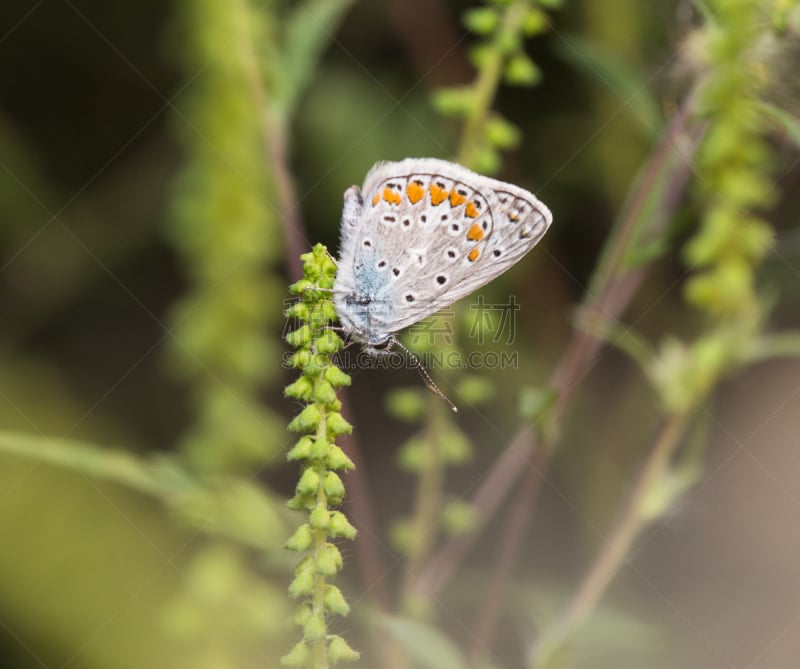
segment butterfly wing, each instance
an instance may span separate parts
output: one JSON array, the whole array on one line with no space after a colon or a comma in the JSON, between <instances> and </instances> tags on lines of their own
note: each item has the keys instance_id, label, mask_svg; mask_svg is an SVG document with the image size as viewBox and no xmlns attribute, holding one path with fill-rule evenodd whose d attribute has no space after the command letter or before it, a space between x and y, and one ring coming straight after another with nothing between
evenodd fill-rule
<instances>
[{"instance_id":1,"label":"butterfly wing","mask_svg":"<svg viewBox=\"0 0 800 669\"><path fill-rule=\"evenodd\" d=\"M346 195L340 272L343 278L336 290L350 290L368 301L353 329L365 331L377 340L423 319L483 286L517 262L538 243L552 222L551 211L533 195L519 187L476 174L456 164L434 159L407 159L396 163L378 163L368 174L359 197L360 208L355 216L352 202L349 215Z\"/></svg>"}]
</instances>

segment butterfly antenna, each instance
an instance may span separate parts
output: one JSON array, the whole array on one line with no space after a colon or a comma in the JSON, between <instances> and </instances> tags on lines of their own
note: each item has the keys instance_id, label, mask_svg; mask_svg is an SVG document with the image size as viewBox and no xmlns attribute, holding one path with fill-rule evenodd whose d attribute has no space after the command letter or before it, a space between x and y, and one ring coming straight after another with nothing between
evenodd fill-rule
<instances>
[{"instance_id":1,"label":"butterfly antenna","mask_svg":"<svg viewBox=\"0 0 800 669\"><path fill-rule=\"evenodd\" d=\"M393 335L390 341L402 349L407 355L413 363L420 376L427 387L433 392L441 398L449 405L453 412L459 411L456 406L435 383L417 356L412 352L395 337Z\"/></svg>"}]
</instances>

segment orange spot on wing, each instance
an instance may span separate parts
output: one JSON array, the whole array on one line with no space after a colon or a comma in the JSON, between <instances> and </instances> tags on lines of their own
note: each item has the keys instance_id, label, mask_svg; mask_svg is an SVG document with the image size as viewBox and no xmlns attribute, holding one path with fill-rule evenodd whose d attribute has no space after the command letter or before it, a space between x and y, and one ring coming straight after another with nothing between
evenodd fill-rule
<instances>
[{"instance_id":1,"label":"orange spot on wing","mask_svg":"<svg viewBox=\"0 0 800 669\"><path fill-rule=\"evenodd\" d=\"M455 190L451 192L449 197L451 205L454 207L458 206L464 202L466 198L458 193Z\"/></svg>"},{"instance_id":2,"label":"orange spot on wing","mask_svg":"<svg viewBox=\"0 0 800 669\"><path fill-rule=\"evenodd\" d=\"M441 188L435 184L431 184L429 188L431 196L431 201L433 205L438 205L445 200L448 196L448 192Z\"/></svg>"},{"instance_id":3,"label":"orange spot on wing","mask_svg":"<svg viewBox=\"0 0 800 669\"><path fill-rule=\"evenodd\" d=\"M513 222L517 222L519 219L519 215L513 212L509 214L509 219Z\"/></svg>"},{"instance_id":4,"label":"orange spot on wing","mask_svg":"<svg viewBox=\"0 0 800 669\"><path fill-rule=\"evenodd\" d=\"M424 197L424 189L419 183L413 182L408 184L407 189L408 198L412 204L416 204L419 201Z\"/></svg>"},{"instance_id":5,"label":"orange spot on wing","mask_svg":"<svg viewBox=\"0 0 800 669\"><path fill-rule=\"evenodd\" d=\"M474 202L470 202L466 205L465 214L467 217L474 218L478 217L479 213L477 208Z\"/></svg>"},{"instance_id":6,"label":"orange spot on wing","mask_svg":"<svg viewBox=\"0 0 800 669\"><path fill-rule=\"evenodd\" d=\"M388 202L392 204L401 204L402 199L399 193L397 193L391 189L385 188L383 192L383 199Z\"/></svg>"},{"instance_id":7,"label":"orange spot on wing","mask_svg":"<svg viewBox=\"0 0 800 669\"><path fill-rule=\"evenodd\" d=\"M471 241L480 241L484 236L483 230L481 228L477 223L473 223L469 230L467 235L467 239Z\"/></svg>"},{"instance_id":8,"label":"orange spot on wing","mask_svg":"<svg viewBox=\"0 0 800 669\"><path fill-rule=\"evenodd\" d=\"M468 255L468 259L473 262L479 258L480 252L478 248L475 248L470 251Z\"/></svg>"},{"instance_id":9,"label":"orange spot on wing","mask_svg":"<svg viewBox=\"0 0 800 669\"><path fill-rule=\"evenodd\" d=\"M375 206L377 205L380 200L380 194L378 193L377 192L372 201L372 205Z\"/></svg>"}]
</instances>

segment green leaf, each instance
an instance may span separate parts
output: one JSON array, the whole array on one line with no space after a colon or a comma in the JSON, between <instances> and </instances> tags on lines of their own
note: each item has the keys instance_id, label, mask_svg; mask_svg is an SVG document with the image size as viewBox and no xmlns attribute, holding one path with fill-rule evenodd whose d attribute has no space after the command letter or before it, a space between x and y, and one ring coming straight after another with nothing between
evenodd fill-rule
<instances>
[{"instance_id":1,"label":"green leaf","mask_svg":"<svg viewBox=\"0 0 800 669\"><path fill-rule=\"evenodd\" d=\"M418 666L424 669L466 669L467 665L464 657L456 644L434 627L417 621L395 616L384 616L383 625Z\"/></svg>"},{"instance_id":2,"label":"green leaf","mask_svg":"<svg viewBox=\"0 0 800 669\"><path fill-rule=\"evenodd\" d=\"M614 95L624 103L634 121L643 129L646 136L656 138L663 127L663 119L657 102L647 89L647 79L643 74L614 54L600 46L571 35L564 40L559 48L562 57L577 69L581 70L591 78L596 79Z\"/></svg>"},{"instance_id":3,"label":"green leaf","mask_svg":"<svg viewBox=\"0 0 800 669\"><path fill-rule=\"evenodd\" d=\"M19 457L46 464L76 471L95 478L117 482L144 493L167 497L171 494L168 486L162 486L155 475L154 464L146 460L123 451L67 439L10 432L0 432L0 451Z\"/></svg>"},{"instance_id":4,"label":"green leaf","mask_svg":"<svg viewBox=\"0 0 800 669\"><path fill-rule=\"evenodd\" d=\"M278 65L267 63L268 70L273 69L279 74L281 104L287 116L291 113L300 95L308 84L316 70L317 63L327 45L331 42L339 24L355 0L311 0L297 5L293 12L288 18L283 29L285 35Z\"/></svg>"}]
</instances>

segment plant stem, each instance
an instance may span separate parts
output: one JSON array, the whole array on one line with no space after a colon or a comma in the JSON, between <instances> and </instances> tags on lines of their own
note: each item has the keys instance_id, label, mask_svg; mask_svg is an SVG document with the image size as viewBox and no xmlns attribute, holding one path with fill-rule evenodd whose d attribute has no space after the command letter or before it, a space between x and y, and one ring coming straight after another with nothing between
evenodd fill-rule
<instances>
[{"instance_id":1,"label":"plant stem","mask_svg":"<svg viewBox=\"0 0 800 669\"><path fill-rule=\"evenodd\" d=\"M304 223L300 215L292 177L288 167L287 148L284 138L288 133L283 120L270 113L262 78L259 69L248 21L243 13L243 55L251 94L260 112L262 140L266 157L275 181L278 200L277 214L282 224L286 246L285 260L290 276L295 280L302 275L302 263L300 259L308 244ZM383 578L388 566L377 548L376 538L379 534L374 516L366 469L357 437L351 434L341 437L341 446L357 467L350 473L349 497L355 513L353 519L362 534L359 541L355 542L355 550L361 566L359 571L365 591L373 602L382 609L389 609L389 593ZM343 388L338 392L343 405L343 412L349 420L351 416L347 390ZM242 12L246 11L246 4L239 4Z\"/></svg>"},{"instance_id":2,"label":"plant stem","mask_svg":"<svg viewBox=\"0 0 800 669\"><path fill-rule=\"evenodd\" d=\"M303 267L300 258L310 244L299 211L293 181L289 172L286 142L284 138L288 135L285 119L273 111L268 102L254 48L247 9L247 2L244 0L238 3L242 20L241 34L243 38L241 48L250 92L258 111L265 156L274 180L277 199L276 213L284 232L286 262L291 280L298 280L303 274Z\"/></svg>"},{"instance_id":3,"label":"plant stem","mask_svg":"<svg viewBox=\"0 0 800 669\"><path fill-rule=\"evenodd\" d=\"M411 534L413 545L409 552L404 582L402 588L401 603L407 613L413 614L415 589L414 585L418 579L420 569L427 560L434 544L435 534L432 530L435 525L440 513L445 470L441 448L441 421L446 419L442 414L444 403L435 403L431 406L430 422L426 431L425 440L428 445L426 461L419 474L414 507L414 514L411 524Z\"/></svg>"},{"instance_id":4,"label":"plant stem","mask_svg":"<svg viewBox=\"0 0 800 669\"><path fill-rule=\"evenodd\" d=\"M311 661L310 668L315 669L329 669L326 639L325 633L312 643L311 650ZM311 600L313 615L325 616L324 600L326 587L325 575L317 574L314 578L314 588ZM325 460L320 460L315 463L314 468L319 478L319 484L316 497L317 504L327 508L328 504L324 486L324 482L327 471ZM327 542L327 530L317 528L314 532L314 543L312 558L315 562L325 551ZM321 404L317 404L320 414L320 420L316 436L317 440L327 441L327 418L326 407ZM314 380L315 392L318 388L321 380L321 375Z\"/></svg>"},{"instance_id":5,"label":"plant stem","mask_svg":"<svg viewBox=\"0 0 800 669\"><path fill-rule=\"evenodd\" d=\"M524 18L526 9L523 2L517 1L510 5L503 15L502 22L493 40L491 48L487 49L485 61L481 64L478 78L474 85L475 101L466 120L456 161L469 167L474 165L484 127L502 75L502 70L506 53L502 45L512 36L517 34L521 23Z\"/></svg>"},{"instance_id":6,"label":"plant stem","mask_svg":"<svg viewBox=\"0 0 800 669\"><path fill-rule=\"evenodd\" d=\"M674 453L686 430L688 418L685 414L672 414L666 418L658 437L627 504L600 553L583 579L576 593L557 623L550 629L545 631L534 655L534 667L545 666L550 653L556 651L572 632L582 624L592 612L611 581L625 562L635 539L651 519L650 515L644 511L644 501L667 473Z\"/></svg>"},{"instance_id":7,"label":"plant stem","mask_svg":"<svg viewBox=\"0 0 800 669\"><path fill-rule=\"evenodd\" d=\"M471 502L479 511L479 524L470 535L448 539L421 572L416 587L434 597L444 588L480 534L480 530L501 507L503 501L524 473L527 479L520 484L523 490L537 485L530 480L543 478L575 388L595 363L604 344L602 340L580 329L574 329L569 343L551 377L550 385L555 391L556 399L549 411L545 428L538 434L527 424L520 427L506 450L472 497ZM651 194L658 182L658 176L669 164L679 142L685 147L681 159L673 166L663 198L655 209L660 217L650 223L656 228L669 220L679 203L678 193L682 190L690 173L690 161L703 134L695 129L688 133L684 124L693 106L688 102L673 119L643 170L643 176L613 239L614 247L603 256L608 259L593 282L594 290L586 296L582 309L598 317L615 320L623 313L645 276L646 268L626 269L622 266L630 245L635 238L633 231L648 201L643 192ZM519 497L515 505L529 517L534 510ZM531 466L530 457L541 450L545 452L535 458L536 468ZM494 504L484 505L485 500L492 500ZM517 514L517 509L510 511L511 517ZM520 459L526 466L520 466Z\"/></svg>"},{"instance_id":8,"label":"plant stem","mask_svg":"<svg viewBox=\"0 0 800 669\"><path fill-rule=\"evenodd\" d=\"M676 152L676 145L685 132L685 121L692 104L688 102L684 109L675 115L642 171L640 177L593 278L592 287L580 308L585 319L616 320L621 316L645 276L646 267L626 268L625 262L635 240L647 205L662 180L667 178L670 186L663 191L670 195L672 208L658 207L659 219L646 222L656 230L668 221L678 203L675 193L675 185L684 186L690 169L689 156L678 153L680 160L670 166L670 160ZM501 547L494 571L496 576L486 590L485 605L478 614L474 647L476 653L492 646L499 620L499 612L507 592L541 479L545 477L551 457L557 446L564 418L574 392L583 377L595 363L604 344L603 340L577 327L551 381L557 400L545 417L540 429L542 436L534 463L529 466L520 485L523 492L515 497L509 517L518 521L506 524L500 542ZM699 142L701 133L695 132L687 135L695 141L688 143L692 155Z\"/></svg>"}]
</instances>

